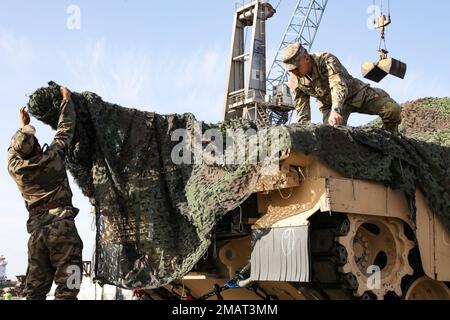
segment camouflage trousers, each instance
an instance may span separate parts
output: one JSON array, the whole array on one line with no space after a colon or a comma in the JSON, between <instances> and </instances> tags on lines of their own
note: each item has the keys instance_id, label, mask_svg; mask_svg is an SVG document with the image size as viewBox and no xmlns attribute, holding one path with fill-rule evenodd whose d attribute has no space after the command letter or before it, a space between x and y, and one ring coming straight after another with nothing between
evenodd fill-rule
<instances>
[{"instance_id":1,"label":"camouflage trousers","mask_svg":"<svg viewBox=\"0 0 450 320\"><path fill-rule=\"evenodd\" d=\"M401 106L396 102L383 90L376 88L369 88L372 94L369 94L367 99L362 104L360 107L355 107L349 104L344 104L342 115L344 119L343 125L347 125L348 119L352 113L357 113L380 116L383 122L383 128L388 131L397 132L400 124L402 120L401 115ZM331 108L322 110L324 123L328 123L328 119L331 112Z\"/></svg>"},{"instance_id":2,"label":"camouflage trousers","mask_svg":"<svg viewBox=\"0 0 450 320\"><path fill-rule=\"evenodd\" d=\"M57 286L55 294L55 300L76 300L80 289L74 288L75 279L81 283L82 269L82 253L83 243L77 232L74 220L70 218L55 221L36 230L31 234L28 245L28 266L26 278L26 282L25 295L28 300L45 300L47 295L51 288L54 280ZM73 270L78 267L80 272L75 274Z\"/></svg>"}]
</instances>

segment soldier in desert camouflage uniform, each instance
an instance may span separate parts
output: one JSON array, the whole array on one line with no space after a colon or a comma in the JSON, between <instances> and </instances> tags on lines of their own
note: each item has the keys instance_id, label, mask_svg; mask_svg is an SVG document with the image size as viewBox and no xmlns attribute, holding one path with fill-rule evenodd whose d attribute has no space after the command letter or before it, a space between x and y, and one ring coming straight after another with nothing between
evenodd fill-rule
<instances>
[{"instance_id":1,"label":"soldier in desert camouflage uniform","mask_svg":"<svg viewBox=\"0 0 450 320\"><path fill-rule=\"evenodd\" d=\"M306 49L302 47L300 43L295 43L288 46L283 55L283 61L287 71L291 73L289 84L291 91L295 96L295 107L297 111L297 119L299 124L304 124L311 121L310 97L315 97L319 108L323 115L324 122L333 125L346 125L350 114L354 112L373 115L379 115L383 121L385 129L394 132L398 131L398 126L401 122L401 107L383 90L375 88L351 76L345 68L335 56L329 53L315 53L309 54Z\"/></svg>"},{"instance_id":2,"label":"soldier in desert camouflage uniform","mask_svg":"<svg viewBox=\"0 0 450 320\"><path fill-rule=\"evenodd\" d=\"M72 206L72 195L65 167L65 155L74 134L76 117L71 99L71 92L65 88L60 88L63 99L60 109L60 115L56 134L52 144L43 151L35 135L35 129L29 125L31 119L23 106L20 110L20 118L22 126L13 137L8 152L8 171L17 184L25 202L26 207L29 212L27 227L30 237L28 245L28 266L25 293L27 299L38 300L45 299L54 281L57 285L55 296L56 300L75 300L79 291L75 286L74 276L81 276L75 280L81 281L82 259L82 251L83 245L76 229L74 220L79 210ZM81 271L72 276L75 265Z\"/></svg>"}]
</instances>

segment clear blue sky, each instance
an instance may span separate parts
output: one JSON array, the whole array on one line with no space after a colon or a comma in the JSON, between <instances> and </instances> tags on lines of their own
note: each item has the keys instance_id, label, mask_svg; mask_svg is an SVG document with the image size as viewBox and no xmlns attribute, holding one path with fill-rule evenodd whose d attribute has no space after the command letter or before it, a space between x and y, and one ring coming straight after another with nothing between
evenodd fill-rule
<instances>
[{"instance_id":1,"label":"clear blue sky","mask_svg":"<svg viewBox=\"0 0 450 320\"><path fill-rule=\"evenodd\" d=\"M2 134L0 149L4 156L0 158L0 254L4 254L10 262L7 272L10 277L25 273L27 252L26 211L18 190L6 170L6 152L11 137L19 125L17 108L28 101L26 96L51 79L76 91L94 91L110 102L164 114L192 112L201 120L215 122L220 121L228 60L233 13L235 8L235 0L147 1L143 0L87 1L44 0L40 1L0 0L0 118ZM450 96L450 48L448 19L450 10L450 2L445 0L420 1L416 0L390 0L394 22L387 32L388 46L393 56L408 63L409 68L406 79L389 78L379 85L400 102L427 96ZM369 15L366 11L372 0L330 0L313 49L319 51L328 51L336 54L352 74L360 76L360 62L377 59L378 33L366 27ZM282 0L276 15L268 22L268 60L271 61L297 0ZM75 196L74 202L81 210L77 223L81 236L85 242L84 259L90 260L94 236L88 202L80 193L76 185L72 183ZM81 9L81 30L68 30L66 23L70 15L65 11L72 3ZM51 142L54 132L33 120L41 142ZM356 116L350 120L356 126L373 118ZM320 122L319 113L314 110L313 121ZM275 6L279 0L273 0Z\"/></svg>"}]
</instances>

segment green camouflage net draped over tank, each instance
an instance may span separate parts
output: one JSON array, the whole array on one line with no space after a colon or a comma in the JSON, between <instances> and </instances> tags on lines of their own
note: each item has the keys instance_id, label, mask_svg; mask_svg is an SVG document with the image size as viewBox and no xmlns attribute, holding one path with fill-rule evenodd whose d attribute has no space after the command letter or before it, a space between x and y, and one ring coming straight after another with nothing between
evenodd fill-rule
<instances>
[{"instance_id":1,"label":"green camouflage net draped over tank","mask_svg":"<svg viewBox=\"0 0 450 320\"><path fill-rule=\"evenodd\" d=\"M202 257L211 243L211 231L222 216L241 205L254 191L262 167L246 164L226 166L201 164L195 165L173 165L171 154L178 141L171 141L171 133L178 129L188 129L191 133L195 125L195 119L191 114L165 116L123 107L105 102L93 92L72 93L77 116L77 128L66 164L84 194L95 204L97 229L95 260L95 277L102 282L127 288L141 287L148 289L158 288L187 274ZM450 148L424 143L392 135L379 129L334 128L325 126L292 126L282 128L281 149L292 149L319 156L324 162L350 177L381 182L394 188L403 190L409 202L413 220L415 216L414 198L416 185L422 189L429 204L450 230L450 168ZM57 87L40 88L30 98L29 109L33 116L55 128L58 118L60 97ZM215 125L203 125L202 130L217 128L221 130L240 127L253 128L253 124L243 121ZM274 126L270 130L281 129Z\"/></svg>"}]
</instances>

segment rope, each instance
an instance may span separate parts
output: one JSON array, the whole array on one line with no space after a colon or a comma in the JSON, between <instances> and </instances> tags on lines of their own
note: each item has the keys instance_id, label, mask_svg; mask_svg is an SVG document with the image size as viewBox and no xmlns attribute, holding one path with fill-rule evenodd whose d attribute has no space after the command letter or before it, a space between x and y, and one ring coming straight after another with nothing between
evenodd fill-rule
<instances>
[{"instance_id":1,"label":"rope","mask_svg":"<svg viewBox=\"0 0 450 320\"><path fill-rule=\"evenodd\" d=\"M250 265L247 265L233 278L226 282L223 286L219 286L218 283L214 284L213 290L198 298L196 299L199 300L206 300L213 296L216 296L218 300L224 300L223 296L220 294L223 292L230 289L238 289L242 288L238 284L240 280L245 280L245 276L244 274L250 270Z\"/></svg>"}]
</instances>

